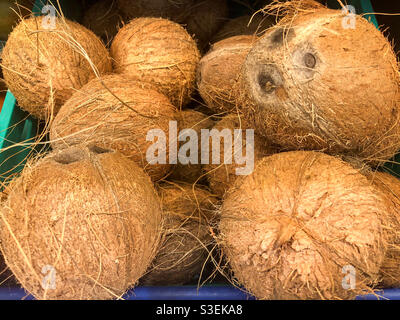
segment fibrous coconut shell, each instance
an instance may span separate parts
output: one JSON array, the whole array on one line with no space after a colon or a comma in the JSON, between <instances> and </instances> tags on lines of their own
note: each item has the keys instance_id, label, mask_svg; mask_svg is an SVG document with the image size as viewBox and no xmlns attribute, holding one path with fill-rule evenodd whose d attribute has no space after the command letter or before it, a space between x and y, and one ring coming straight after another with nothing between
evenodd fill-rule
<instances>
[{"instance_id":1,"label":"fibrous coconut shell","mask_svg":"<svg viewBox=\"0 0 400 320\"><path fill-rule=\"evenodd\" d=\"M98 74L110 72L112 68L110 56L102 41L90 31L81 25L63 18L55 18L54 28L45 17L33 17L21 21L10 34L2 53L2 67L5 81L9 89L13 93L21 107L36 117L42 119L46 119L56 114L63 103L72 95L75 90L79 89Z\"/></svg>"},{"instance_id":2,"label":"fibrous coconut shell","mask_svg":"<svg viewBox=\"0 0 400 320\"><path fill-rule=\"evenodd\" d=\"M151 85L131 79L126 79L120 75L108 75L91 81L80 90L75 93L63 106L51 126L50 135L51 144L54 149L62 149L73 145L88 144L95 144L103 148L117 150L140 165L154 180L160 179L170 171L171 167L168 163L169 121L175 121L175 108L164 95L155 90ZM165 154L165 163L151 163L152 159L148 159L147 151L156 141L146 140L151 130L162 130L166 137L165 145L160 145L159 151Z\"/></svg>"},{"instance_id":3,"label":"fibrous coconut shell","mask_svg":"<svg viewBox=\"0 0 400 320\"><path fill-rule=\"evenodd\" d=\"M119 298L128 288L133 287L149 266L154 257L161 234L161 210L156 192L148 176L134 163L119 153L93 146L83 149L74 147L58 152L53 153L35 163L27 165L19 178L12 181L8 198L1 210L0 223L1 248L7 264L26 291L38 299L104 299Z\"/></svg>"}]
</instances>

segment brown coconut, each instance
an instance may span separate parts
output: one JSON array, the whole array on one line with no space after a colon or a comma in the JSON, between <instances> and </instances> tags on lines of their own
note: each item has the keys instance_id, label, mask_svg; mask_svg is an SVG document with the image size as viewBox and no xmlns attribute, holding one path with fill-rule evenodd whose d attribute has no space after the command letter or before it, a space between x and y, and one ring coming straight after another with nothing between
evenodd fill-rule
<instances>
[{"instance_id":1,"label":"brown coconut","mask_svg":"<svg viewBox=\"0 0 400 320\"><path fill-rule=\"evenodd\" d=\"M392 175L384 172L369 172L368 177L387 200L388 204L392 210L389 219L390 226L389 230L391 237L389 241L389 245L384 262L382 263L381 270L381 276L382 280L379 287L386 288L400 287L400 180Z\"/></svg>"},{"instance_id":2,"label":"brown coconut","mask_svg":"<svg viewBox=\"0 0 400 320\"><path fill-rule=\"evenodd\" d=\"M390 210L385 201L375 190L368 179L351 166L337 158L322 153L307 151L299 151L276 154L265 158L258 162L254 173L237 183L227 194L222 208L220 228L222 249L232 267L235 277L252 293L259 299L351 299L368 291L379 279L379 270L384 260L388 242L387 225L387 215ZM353 289L350 272L352 268L355 273Z\"/></svg>"},{"instance_id":3,"label":"brown coconut","mask_svg":"<svg viewBox=\"0 0 400 320\"><path fill-rule=\"evenodd\" d=\"M189 11L195 0L117 0L117 4L120 10L129 18L148 17L165 18L180 23L184 21L187 16Z\"/></svg>"},{"instance_id":4,"label":"brown coconut","mask_svg":"<svg viewBox=\"0 0 400 320\"><path fill-rule=\"evenodd\" d=\"M185 111L178 112L176 116L178 122L178 126L179 132L185 129L191 129L195 130L199 139L198 144L198 154L201 155L201 148L200 150L201 142L201 129L210 129L214 126L214 121L209 117L202 113L194 110L183 110ZM197 164L183 164L178 161L173 170L170 176L168 176L168 180L180 181L189 183L202 182L202 178L204 175L203 166L201 163ZM186 142L182 142L178 141L178 146L182 146Z\"/></svg>"},{"instance_id":5,"label":"brown coconut","mask_svg":"<svg viewBox=\"0 0 400 320\"><path fill-rule=\"evenodd\" d=\"M214 43L234 36L245 35L251 35L260 36L265 33L266 30L275 24L275 20L269 16L264 16L261 14L257 14L252 16L248 15L240 16L232 19L226 22L214 36L211 42Z\"/></svg>"},{"instance_id":6,"label":"brown coconut","mask_svg":"<svg viewBox=\"0 0 400 320\"><path fill-rule=\"evenodd\" d=\"M38 118L46 119L57 113L60 107L75 91L83 86L98 73L100 74L110 72L112 68L109 54L103 43L91 31L76 23L63 18L56 18L55 29L49 28L45 23L44 17L34 17L20 21L11 33L3 50L2 57L2 67L5 81L8 87L14 95L22 108Z\"/></svg>"},{"instance_id":7,"label":"brown coconut","mask_svg":"<svg viewBox=\"0 0 400 320\"><path fill-rule=\"evenodd\" d=\"M231 37L213 44L209 52L201 59L197 69L197 87L201 96L209 108L210 108L216 113L235 111L235 100L236 94L232 91L235 83L240 73L241 67L247 55L256 39L254 36L246 35Z\"/></svg>"},{"instance_id":8,"label":"brown coconut","mask_svg":"<svg viewBox=\"0 0 400 320\"><path fill-rule=\"evenodd\" d=\"M395 55L389 42L375 26L360 16L355 16L355 29L342 27L346 17L342 11L323 8L303 11L296 11L296 15L285 18L254 44L242 67L241 78L235 92L239 92L237 106L258 131L262 135L269 138L289 150L305 149L310 150L321 150L332 154L341 153L369 160L373 164L382 162L393 156L400 147L399 120L400 94L400 79Z\"/></svg>"},{"instance_id":9,"label":"brown coconut","mask_svg":"<svg viewBox=\"0 0 400 320\"><path fill-rule=\"evenodd\" d=\"M0 223L1 248L7 264L25 289L37 299L105 299L118 298L143 275L153 259L160 240L162 224L161 210L156 192L148 176L139 167L119 153L94 146L82 149L74 147L58 152L53 153L35 163L27 165L19 178L13 181L7 201L1 210Z\"/></svg>"},{"instance_id":10,"label":"brown coconut","mask_svg":"<svg viewBox=\"0 0 400 320\"><path fill-rule=\"evenodd\" d=\"M236 169L244 167L246 165L236 163L234 159L230 165L224 159L224 151L225 153L224 145L225 141L222 138L217 145L212 145L212 139L210 139L210 150L213 152L217 152L216 146L217 148L219 145L220 159L221 164L212 164L211 156L208 165L205 165L204 170L206 172L208 180L212 193L222 199L226 192L240 176L237 174ZM246 124L236 115L228 115L223 118L212 128L221 132L225 129L229 129L232 133L232 138L234 135L234 129L242 129L242 152L244 155L252 149L252 144L246 140ZM269 143L262 139L256 134L254 134L254 163L265 156L278 152L278 148L269 144ZM232 154L238 151L232 146ZM246 146L248 149L246 152Z\"/></svg>"},{"instance_id":11,"label":"brown coconut","mask_svg":"<svg viewBox=\"0 0 400 320\"><path fill-rule=\"evenodd\" d=\"M133 20L128 24L121 28L115 38L111 46L111 55L114 60L115 71L153 84L163 93L170 98L171 102L178 107L188 103L195 84L195 74L197 65L200 58L198 49L195 42L182 26L166 19L150 18L139 18Z\"/></svg>"},{"instance_id":12,"label":"brown coconut","mask_svg":"<svg viewBox=\"0 0 400 320\"><path fill-rule=\"evenodd\" d=\"M160 247L156 257L146 275L140 279L140 285L181 285L186 284L201 276L209 254L208 250L213 243L209 225L215 219L214 215L217 201L207 190L196 186L194 189L191 184L175 183L165 183L158 186L164 221L164 240Z\"/></svg>"},{"instance_id":13,"label":"brown coconut","mask_svg":"<svg viewBox=\"0 0 400 320\"><path fill-rule=\"evenodd\" d=\"M102 39L105 44L110 44L112 40L117 33L119 28L123 23L125 21L125 17L121 13L118 8L115 0L101 0L103 1L96 2L85 11L82 24L86 27L94 32L98 36Z\"/></svg>"},{"instance_id":14,"label":"brown coconut","mask_svg":"<svg viewBox=\"0 0 400 320\"><path fill-rule=\"evenodd\" d=\"M147 84L127 79L120 75L109 75L91 81L80 90L75 93L61 108L50 129L50 136L51 144L54 149L62 149L73 145L88 144L95 144L103 148L117 150L135 162L149 174L154 181L160 179L170 171L171 167L168 163L169 121L175 121L175 108L166 97ZM166 164L159 163L151 164L147 158L147 151L156 141L147 140L147 136L151 129L160 129L165 133L166 145L160 145L159 151L166 154Z\"/></svg>"},{"instance_id":15,"label":"brown coconut","mask_svg":"<svg viewBox=\"0 0 400 320\"><path fill-rule=\"evenodd\" d=\"M222 25L227 19L229 13L227 1L223 0L216 1L212 0L203 0L197 2L191 7L190 14L185 21L186 27L190 35L193 35L196 40L201 51L204 51L208 46L211 39Z\"/></svg>"}]
</instances>

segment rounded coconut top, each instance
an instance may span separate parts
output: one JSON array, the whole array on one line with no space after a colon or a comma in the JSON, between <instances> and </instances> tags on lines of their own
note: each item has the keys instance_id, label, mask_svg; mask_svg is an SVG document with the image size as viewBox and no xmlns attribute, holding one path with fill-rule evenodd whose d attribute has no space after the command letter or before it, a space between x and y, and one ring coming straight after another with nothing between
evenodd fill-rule
<instances>
[{"instance_id":1,"label":"rounded coconut top","mask_svg":"<svg viewBox=\"0 0 400 320\"><path fill-rule=\"evenodd\" d=\"M208 249L213 242L208 223L215 221L217 199L211 195L209 191L204 188L183 183L164 183L158 185L159 193L164 220L164 240L148 272L139 282L143 285L182 285L194 280L196 276L200 276L209 254Z\"/></svg>"},{"instance_id":2,"label":"rounded coconut top","mask_svg":"<svg viewBox=\"0 0 400 320\"><path fill-rule=\"evenodd\" d=\"M154 90L154 86L131 79L127 79L120 75L114 74L94 79L78 91L65 103L56 117L50 129L51 146L55 149L60 149L79 144L95 144L103 148L117 150L137 163L155 180L160 179L170 171L170 164L150 164L147 158L147 151L155 142L146 140L147 135L151 134L151 130L162 130L166 137L166 145L159 148L160 152L164 152L168 161L169 121L174 121L176 109L164 95Z\"/></svg>"},{"instance_id":3,"label":"rounded coconut top","mask_svg":"<svg viewBox=\"0 0 400 320\"><path fill-rule=\"evenodd\" d=\"M2 69L7 86L14 95L22 108L38 118L45 119L56 114L61 105L72 95L75 90L80 88L97 74L110 72L112 68L109 54L103 43L90 31L79 24L63 18L56 18L54 28L42 17L32 17L21 21L10 34L2 53Z\"/></svg>"},{"instance_id":4,"label":"rounded coconut top","mask_svg":"<svg viewBox=\"0 0 400 320\"><path fill-rule=\"evenodd\" d=\"M250 35L244 35L240 36L236 36L225 39L213 44L208 53L202 57L198 66L196 79L198 91L209 108L217 112L232 111L235 107L235 98L236 94L232 91L240 73L241 67L256 38Z\"/></svg>"},{"instance_id":5,"label":"rounded coconut top","mask_svg":"<svg viewBox=\"0 0 400 320\"><path fill-rule=\"evenodd\" d=\"M384 161L391 157L400 147L399 134L400 81L396 58L390 43L376 27L360 16L353 16L355 28L345 23L349 18L341 11L321 8L300 12L293 17L285 18L256 42L244 62L241 74L242 78L242 95L237 104L255 124L260 133L290 150L301 149L324 150L331 153L339 152L358 155L372 161ZM372 91L371 84L376 84Z\"/></svg>"},{"instance_id":6,"label":"rounded coconut top","mask_svg":"<svg viewBox=\"0 0 400 320\"><path fill-rule=\"evenodd\" d=\"M194 88L195 80L195 72L200 56L196 43L183 27L176 23L166 19L152 18L136 18L119 30L111 46L111 55L114 60L115 72L124 74L153 84L170 99L173 104L179 107L189 102L191 94Z\"/></svg>"},{"instance_id":7,"label":"rounded coconut top","mask_svg":"<svg viewBox=\"0 0 400 320\"><path fill-rule=\"evenodd\" d=\"M95 146L88 148L72 148L52 153L35 163L27 165L19 178L12 181L7 201L1 210L0 230L1 250L9 267L25 289L39 299L107 299L119 297L142 276L154 258L161 232L161 210L158 197L148 176L134 163L118 153Z\"/></svg>"},{"instance_id":8,"label":"rounded coconut top","mask_svg":"<svg viewBox=\"0 0 400 320\"><path fill-rule=\"evenodd\" d=\"M226 254L235 276L244 287L260 299L353 299L370 285L374 286L379 278L379 270L384 260L388 238L386 227L388 207L384 199L378 194L366 177L361 174L350 165L334 157L317 152L297 151L277 154L264 158L256 164L254 173L240 181L227 193L222 207L220 229L222 250ZM343 278L355 271L355 282L344 282L350 286L343 286Z\"/></svg>"}]
</instances>

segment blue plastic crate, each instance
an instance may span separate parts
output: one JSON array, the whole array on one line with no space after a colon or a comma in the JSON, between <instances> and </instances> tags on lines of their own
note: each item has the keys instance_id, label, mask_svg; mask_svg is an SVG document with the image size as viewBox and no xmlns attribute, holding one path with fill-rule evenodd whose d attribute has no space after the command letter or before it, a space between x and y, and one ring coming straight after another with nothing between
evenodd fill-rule
<instances>
[{"instance_id":1,"label":"blue plastic crate","mask_svg":"<svg viewBox=\"0 0 400 320\"><path fill-rule=\"evenodd\" d=\"M8 91L0 116L0 181L3 182L17 173L23 168L25 161L37 148L33 143L38 133L39 124L37 120L33 118L19 108L15 99L12 94ZM206 285L200 288L193 286L165 287L137 287L133 290L128 292L123 298L130 300L254 300L254 297L250 296L246 292L232 286L224 285ZM354 6L358 13L366 13L365 18L372 22L378 28L378 23L374 14L370 0L351 0L347 2ZM20 288L0 288L0 300L22 300L20 299L33 300L32 296L26 294L24 290ZM74 19L79 21L81 9L77 1L67 0L69 1L60 1L62 11L66 17ZM386 289L383 291L377 291L375 295L369 295L361 296L356 299L361 300L392 299L400 299L400 289ZM48 2L44 0L37 0L32 11L36 14L40 14L43 6ZM332 8L340 8L336 0L327 1ZM20 144L16 148L14 144Z\"/></svg>"}]
</instances>

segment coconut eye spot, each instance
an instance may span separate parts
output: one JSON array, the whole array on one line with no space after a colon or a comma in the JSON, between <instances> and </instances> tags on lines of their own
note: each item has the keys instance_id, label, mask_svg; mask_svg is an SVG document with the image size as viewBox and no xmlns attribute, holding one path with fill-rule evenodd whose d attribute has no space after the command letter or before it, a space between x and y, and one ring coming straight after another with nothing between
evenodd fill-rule
<instances>
[{"instance_id":1,"label":"coconut eye spot","mask_svg":"<svg viewBox=\"0 0 400 320\"><path fill-rule=\"evenodd\" d=\"M274 83L274 81L270 75L267 75L262 73L258 75L258 83L262 91L263 91L269 94L273 92L276 86Z\"/></svg>"},{"instance_id":2,"label":"coconut eye spot","mask_svg":"<svg viewBox=\"0 0 400 320\"><path fill-rule=\"evenodd\" d=\"M112 153L113 151L111 150L102 148L95 145L93 145L89 147L89 150L93 153L97 154Z\"/></svg>"},{"instance_id":3,"label":"coconut eye spot","mask_svg":"<svg viewBox=\"0 0 400 320\"><path fill-rule=\"evenodd\" d=\"M316 64L317 64L317 60L315 56L311 53L306 53L304 56L304 63L306 67L311 69L315 68Z\"/></svg>"},{"instance_id":4,"label":"coconut eye spot","mask_svg":"<svg viewBox=\"0 0 400 320\"><path fill-rule=\"evenodd\" d=\"M295 37L295 33L293 29L293 28L286 29L284 28L279 28L271 34L270 38L273 45L274 46L282 45L284 41L284 40L289 41L293 38Z\"/></svg>"}]
</instances>

